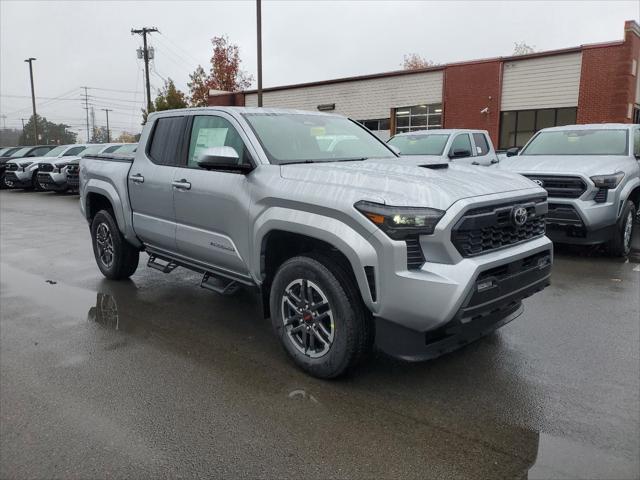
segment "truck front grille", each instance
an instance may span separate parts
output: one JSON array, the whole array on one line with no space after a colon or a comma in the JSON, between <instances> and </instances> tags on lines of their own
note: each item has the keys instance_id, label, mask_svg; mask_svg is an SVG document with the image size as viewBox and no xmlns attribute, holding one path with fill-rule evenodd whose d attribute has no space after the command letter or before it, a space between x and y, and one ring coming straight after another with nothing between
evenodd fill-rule
<instances>
[{"instance_id":1,"label":"truck front grille","mask_svg":"<svg viewBox=\"0 0 640 480\"><path fill-rule=\"evenodd\" d=\"M473 209L466 212L453 228L451 239L457 250L465 257L469 257L486 253L505 247L510 246L545 235L545 218L547 211L546 199L542 197L537 197L514 202L506 203ZM525 222L520 225L516 222L515 213L519 208L524 208L527 213Z\"/></svg>"},{"instance_id":2,"label":"truck front grille","mask_svg":"<svg viewBox=\"0 0 640 480\"><path fill-rule=\"evenodd\" d=\"M547 190L549 197L562 198L578 198L586 191L587 187L586 183L579 177L571 176L552 176L524 175L528 178L534 181Z\"/></svg>"},{"instance_id":3,"label":"truck front grille","mask_svg":"<svg viewBox=\"0 0 640 480\"><path fill-rule=\"evenodd\" d=\"M54 165L49 163L40 163L38 166L38 170L41 172L53 172L54 168Z\"/></svg>"},{"instance_id":4,"label":"truck front grille","mask_svg":"<svg viewBox=\"0 0 640 480\"><path fill-rule=\"evenodd\" d=\"M425 258L418 237L406 239L407 255L407 268L410 270L415 270L420 269L425 262Z\"/></svg>"}]
</instances>

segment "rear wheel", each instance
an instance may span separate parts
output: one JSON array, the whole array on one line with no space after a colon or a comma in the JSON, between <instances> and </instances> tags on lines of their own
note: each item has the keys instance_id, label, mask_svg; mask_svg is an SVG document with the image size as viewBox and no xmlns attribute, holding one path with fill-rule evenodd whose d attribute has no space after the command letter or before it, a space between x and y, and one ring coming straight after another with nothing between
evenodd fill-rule
<instances>
[{"instance_id":1,"label":"rear wheel","mask_svg":"<svg viewBox=\"0 0 640 480\"><path fill-rule=\"evenodd\" d=\"M324 257L299 256L287 260L277 271L270 291L270 310L273 327L285 350L297 365L311 375L321 378L334 378L344 373L357 364L371 348L373 339L370 314L363 303L356 286L349 276L336 262Z\"/></svg>"},{"instance_id":2,"label":"rear wheel","mask_svg":"<svg viewBox=\"0 0 640 480\"><path fill-rule=\"evenodd\" d=\"M608 250L611 255L621 257L628 255L630 253L633 228L634 222L636 215L636 208L632 201L626 201L622 214L616 225L615 233L611 240L608 243Z\"/></svg>"},{"instance_id":3,"label":"rear wheel","mask_svg":"<svg viewBox=\"0 0 640 480\"><path fill-rule=\"evenodd\" d=\"M139 251L129 243L125 239L118 227L111 211L105 210L101 210L95 216L92 222L91 230L93 249L97 265L105 277L114 280L119 280L128 278L136 271L139 260Z\"/></svg>"}]
</instances>

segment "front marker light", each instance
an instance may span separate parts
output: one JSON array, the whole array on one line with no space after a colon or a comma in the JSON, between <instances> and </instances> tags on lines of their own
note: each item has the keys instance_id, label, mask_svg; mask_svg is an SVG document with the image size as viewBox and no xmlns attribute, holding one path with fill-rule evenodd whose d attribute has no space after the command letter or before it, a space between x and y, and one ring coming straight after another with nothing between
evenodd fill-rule
<instances>
[{"instance_id":1,"label":"front marker light","mask_svg":"<svg viewBox=\"0 0 640 480\"><path fill-rule=\"evenodd\" d=\"M618 172L611 175L601 175L590 177L593 182L597 188L614 189L619 185L625 175L624 172Z\"/></svg>"},{"instance_id":2,"label":"front marker light","mask_svg":"<svg viewBox=\"0 0 640 480\"><path fill-rule=\"evenodd\" d=\"M365 201L359 201L353 206L373 223L377 226L391 238L395 240L402 240L413 235L429 235L433 233L438 222L445 213L443 210L419 207L399 207L391 206Z\"/></svg>"}]
</instances>

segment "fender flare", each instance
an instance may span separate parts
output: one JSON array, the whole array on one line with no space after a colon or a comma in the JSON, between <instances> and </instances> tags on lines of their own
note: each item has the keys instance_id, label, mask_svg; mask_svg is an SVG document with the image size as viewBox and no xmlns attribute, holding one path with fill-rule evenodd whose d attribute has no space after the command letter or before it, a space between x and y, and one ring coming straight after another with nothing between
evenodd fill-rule
<instances>
[{"instance_id":1,"label":"fender flare","mask_svg":"<svg viewBox=\"0 0 640 480\"><path fill-rule=\"evenodd\" d=\"M118 192L112 184L103 180L93 178L89 179L83 190L83 196L85 199L85 215L88 221L89 217L90 206L88 200L90 194L98 194L108 199L112 206L115 217L116 224L123 235L130 243L139 248L143 246L134 232L131 217L124 212L131 211L128 198L122 199Z\"/></svg>"},{"instance_id":2,"label":"fender flare","mask_svg":"<svg viewBox=\"0 0 640 480\"><path fill-rule=\"evenodd\" d=\"M640 187L640 178L636 177L627 182L624 186L620 194L620 199L622 203L622 208L619 208L618 218L622 213L622 211L627 200L629 200L631 194L636 188Z\"/></svg>"},{"instance_id":3,"label":"fender flare","mask_svg":"<svg viewBox=\"0 0 640 480\"><path fill-rule=\"evenodd\" d=\"M290 209L282 207L272 207L265 211L256 221L252 240L254 246L251 259L251 274L258 282L262 284L261 259L261 251L264 238L272 231L284 231L320 240L333 246L345 256L349 262L353 272L362 297L367 307L373 311L377 310L377 303L371 299L371 294L365 272L364 266L372 266L379 272L377 252L371 242L362 234L340 220L311 212Z\"/></svg>"}]
</instances>

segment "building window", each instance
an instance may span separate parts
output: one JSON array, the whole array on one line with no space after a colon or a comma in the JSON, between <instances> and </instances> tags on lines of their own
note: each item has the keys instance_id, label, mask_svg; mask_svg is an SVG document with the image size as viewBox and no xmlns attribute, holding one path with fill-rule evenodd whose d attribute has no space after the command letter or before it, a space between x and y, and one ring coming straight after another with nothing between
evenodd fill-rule
<instances>
[{"instance_id":1,"label":"building window","mask_svg":"<svg viewBox=\"0 0 640 480\"><path fill-rule=\"evenodd\" d=\"M415 131L419 130L438 129L442 128L442 103L437 104L421 105L406 107L396 108L396 133Z\"/></svg>"},{"instance_id":2,"label":"building window","mask_svg":"<svg viewBox=\"0 0 640 480\"><path fill-rule=\"evenodd\" d=\"M507 111L501 112L499 149L507 149L513 147L521 147L538 131L544 128L556 126L576 124L577 110L576 106L567 108L547 109L512 111Z\"/></svg>"},{"instance_id":3,"label":"building window","mask_svg":"<svg viewBox=\"0 0 640 480\"><path fill-rule=\"evenodd\" d=\"M640 124L640 105L636 105L635 109L634 107L633 118L633 123L636 124Z\"/></svg>"},{"instance_id":4,"label":"building window","mask_svg":"<svg viewBox=\"0 0 640 480\"><path fill-rule=\"evenodd\" d=\"M390 121L387 117L386 119L359 120L357 121L360 123L368 129L372 131L385 131L390 129Z\"/></svg>"}]
</instances>

